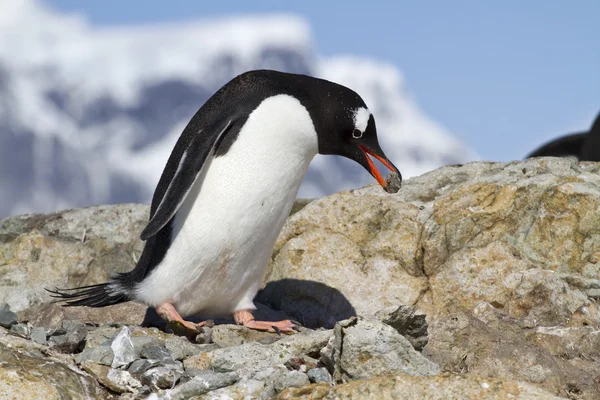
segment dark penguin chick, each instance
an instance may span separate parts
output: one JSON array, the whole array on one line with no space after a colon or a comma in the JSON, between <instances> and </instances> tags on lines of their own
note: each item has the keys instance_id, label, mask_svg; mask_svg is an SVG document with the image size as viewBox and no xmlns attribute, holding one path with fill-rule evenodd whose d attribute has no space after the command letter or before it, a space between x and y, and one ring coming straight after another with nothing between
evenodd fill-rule
<instances>
[{"instance_id":1,"label":"dark penguin chick","mask_svg":"<svg viewBox=\"0 0 600 400\"><path fill-rule=\"evenodd\" d=\"M543 145L528 155L526 158L549 156L567 157L574 156L580 161L600 161L600 112L596 118L589 132L581 132L563 136L553 140Z\"/></svg>"},{"instance_id":2,"label":"dark penguin chick","mask_svg":"<svg viewBox=\"0 0 600 400\"><path fill-rule=\"evenodd\" d=\"M195 329L202 325L183 320L182 316L199 315L215 316L232 315L237 323L258 330L291 332L295 326L290 320L275 322L257 321L252 317L253 300L261 285L275 241L293 204L310 162L317 153L339 155L355 160L368 170L384 188L387 184L369 156L374 157L394 173L400 173L379 147L374 118L360 96L348 88L322 79L267 70L258 70L245 73L233 79L213 95L192 118L174 147L153 196L148 224L140 236L147 242L137 265L131 272L119 274L106 283L73 289L51 291L55 296L71 305L100 307L131 300L139 301L155 308L163 319Z\"/></svg>"}]
</instances>

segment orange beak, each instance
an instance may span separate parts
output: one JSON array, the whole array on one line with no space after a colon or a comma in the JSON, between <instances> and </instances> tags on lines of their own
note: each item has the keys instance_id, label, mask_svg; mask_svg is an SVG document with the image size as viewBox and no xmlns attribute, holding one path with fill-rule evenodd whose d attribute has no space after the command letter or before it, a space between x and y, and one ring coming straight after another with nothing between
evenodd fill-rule
<instances>
[{"instance_id":1,"label":"orange beak","mask_svg":"<svg viewBox=\"0 0 600 400\"><path fill-rule=\"evenodd\" d=\"M371 173L382 187L384 188L388 185L385 180L369 156L375 157L379 161L384 165L392 172L399 173L398 169L392 164L388 160L381 156L376 154L367 148L359 144L359 148L364 152L367 159L370 170Z\"/></svg>"}]
</instances>

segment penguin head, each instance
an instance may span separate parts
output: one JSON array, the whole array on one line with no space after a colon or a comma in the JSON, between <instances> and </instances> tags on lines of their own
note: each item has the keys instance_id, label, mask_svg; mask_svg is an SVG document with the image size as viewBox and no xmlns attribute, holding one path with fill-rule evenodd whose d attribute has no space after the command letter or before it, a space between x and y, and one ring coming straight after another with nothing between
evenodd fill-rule
<instances>
[{"instance_id":1,"label":"penguin head","mask_svg":"<svg viewBox=\"0 0 600 400\"><path fill-rule=\"evenodd\" d=\"M401 180L401 173L388 158L379 145L375 120L365 103L360 96L349 88L330 82L324 81L326 88L320 94L319 106L312 109L310 113L319 115L314 119L318 138L318 148L319 154L328 155L338 155L354 160L363 166L379 183L383 188L387 186L385 179L375 165L372 158L376 159L392 172L397 174Z\"/></svg>"}]
</instances>

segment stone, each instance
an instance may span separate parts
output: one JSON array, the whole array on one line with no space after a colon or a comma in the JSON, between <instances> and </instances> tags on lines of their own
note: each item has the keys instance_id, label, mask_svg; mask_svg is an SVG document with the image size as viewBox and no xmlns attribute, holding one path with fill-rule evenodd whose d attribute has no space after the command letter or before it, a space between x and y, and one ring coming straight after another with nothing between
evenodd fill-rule
<instances>
[{"instance_id":1,"label":"stone","mask_svg":"<svg viewBox=\"0 0 600 400\"><path fill-rule=\"evenodd\" d=\"M571 392L584 399L598 398L600 394L598 386L595 382L600 382L600 373L593 359L578 358L578 343L571 352L566 351L558 357L553 356L552 352L558 352L574 338L585 338L585 333L579 332L563 342L558 339L539 336L549 331L557 334L561 330L537 329L527 335L523 335L523 330L516 321L498 316L495 321L487 324L469 313L454 313L433 322L429 330L429 341L423 353L446 371L457 373L468 373L483 377L522 381L534 384L556 395L563 395ZM595 339L589 338L590 342L580 344L585 349L592 350L587 346L593 345ZM565 335L576 333L563 331ZM588 354L592 354L598 350L593 350Z\"/></svg>"},{"instance_id":2,"label":"stone","mask_svg":"<svg viewBox=\"0 0 600 400\"><path fill-rule=\"evenodd\" d=\"M282 338L282 336L275 333L263 332L236 325L226 324L228 325L215 325L212 329L212 341L220 347L227 347L238 346L245 343L252 342L256 342L264 344L274 343Z\"/></svg>"},{"instance_id":3,"label":"stone","mask_svg":"<svg viewBox=\"0 0 600 400\"><path fill-rule=\"evenodd\" d=\"M128 370L134 377L139 378L140 378L143 373L152 367L157 365L157 362L153 362L146 359L138 359L134 361L129 365Z\"/></svg>"},{"instance_id":4,"label":"stone","mask_svg":"<svg viewBox=\"0 0 600 400\"><path fill-rule=\"evenodd\" d=\"M91 347L85 348L82 352L75 355L74 358L77 364L82 364L88 362L107 366L111 366L113 362L114 356L113 350L108 346L98 346L96 347Z\"/></svg>"},{"instance_id":5,"label":"stone","mask_svg":"<svg viewBox=\"0 0 600 400\"><path fill-rule=\"evenodd\" d=\"M110 326L102 326L98 328L90 331L86 337L85 345L85 349L100 346L104 344L109 345L112 340L118 333L120 329L116 327Z\"/></svg>"},{"instance_id":6,"label":"stone","mask_svg":"<svg viewBox=\"0 0 600 400\"><path fill-rule=\"evenodd\" d=\"M275 246L272 262L266 280L265 292L259 300L282 310L310 328L324 327L330 328L338 321L357 315L372 315L384 308L401 304L414 305L427 288L427 279L419 268L417 255L423 227L419 219L419 206L399 202L397 198L380 190L375 193L357 195L356 191L344 192L313 201L302 210L288 219Z\"/></svg>"},{"instance_id":7,"label":"stone","mask_svg":"<svg viewBox=\"0 0 600 400\"><path fill-rule=\"evenodd\" d=\"M152 389L171 389L175 386L182 374L182 372L176 369L163 366L157 366L147 370L142 374L141 379L142 384L146 385Z\"/></svg>"},{"instance_id":8,"label":"stone","mask_svg":"<svg viewBox=\"0 0 600 400\"><path fill-rule=\"evenodd\" d=\"M86 338L88 334L88 330L85 324L78 321L64 320L62 323L62 330L60 331L66 333L58 335L53 335L50 340L50 345L54 347L55 350L65 353L73 353L83 347Z\"/></svg>"},{"instance_id":9,"label":"stone","mask_svg":"<svg viewBox=\"0 0 600 400\"><path fill-rule=\"evenodd\" d=\"M8 304L4 304L0 309L0 326L4 327L5 328L10 329L11 326L16 323L18 319L17 314L12 311L11 310Z\"/></svg>"},{"instance_id":10,"label":"stone","mask_svg":"<svg viewBox=\"0 0 600 400\"><path fill-rule=\"evenodd\" d=\"M388 174L388 175L385 180L387 186L383 189L388 193L396 193L400 190L402 181L400 176L396 173L395 172Z\"/></svg>"},{"instance_id":11,"label":"stone","mask_svg":"<svg viewBox=\"0 0 600 400\"><path fill-rule=\"evenodd\" d=\"M261 392L261 397L266 398L271 398L284 389L284 382L289 372L285 366L281 365L274 365L274 366L258 371L246 377L264 383Z\"/></svg>"},{"instance_id":12,"label":"stone","mask_svg":"<svg viewBox=\"0 0 600 400\"><path fill-rule=\"evenodd\" d=\"M171 354L167 348L163 345L150 345L142 348L140 352L140 356L147 359L152 360L160 361L165 360L172 359Z\"/></svg>"},{"instance_id":13,"label":"stone","mask_svg":"<svg viewBox=\"0 0 600 400\"><path fill-rule=\"evenodd\" d=\"M123 204L114 206L99 206L58 212L46 215L35 214L12 217L0 220L0 265L4 266L0 278L0 286L5 288L0 294L0 303L8 303L14 311L18 312L36 304L46 303L52 300L45 288L69 288L105 282L115 273L130 271L135 265L135 260L141 253L144 244L139 238L139 233L147 223L148 205Z\"/></svg>"},{"instance_id":14,"label":"stone","mask_svg":"<svg viewBox=\"0 0 600 400\"><path fill-rule=\"evenodd\" d=\"M112 364L111 363L112 368L126 367L138 358L138 354L134 348L131 338L131 331L125 325L113 339L110 345L111 349L113 350L114 356Z\"/></svg>"},{"instance_id":15,"label":"stone","mask_svg":"<svg viewBox=\"0 0 600 400\"><path fill-rule=\"evenodd\" d=\"M278 392L290 387L302 387L310 384L309 377L305 373L298 371L290 371L285 374L283 378L278 382L275 388Z\"/></svg>"},{"instance_id":16,"label":"stone","mask_svg":"<svg viewBox=\"0 0 600 400\"><path fill-rule=\"evenodd\" d=\"M329 372L326 368L314 368L310 369L307 373L307 375L311 383L326 383L331 384L332 382L332 378Z\"/></svg>"},{"instance_id":17,"label":"stone","mask_svg":"<svg viewBox=\"0 0 600 400\"><path fill-rule=\"evenodd\" d=\"M567 398L555 396L548 392L533 385L522 382L473 376L455 375L415 376L401 374L399 375L382 377L365 380L358 380L331 387L324 383L317 384L299 388L290 388L283 391L276 399L282 400L301 399L366 399L370 398L416 400L476 399L485 400L505 399L526 400L558 400Z\"/></svg>"},{"instance_id":18,"label":"stone","mask_svg":"<svg viewBox=\"0 0 600 400\"><path fill-rule=\"evenodd\" d=\"M89 307L64 307L57 303L49 303L37 304L27 308L19 312L19 321L26 321L35 326L42 326L52 330L60 326L63 320L75 320L86 324L93 325L113 324L116 323L127 325L140 325L144 320L147 308L145 305L134 302L128 302L99 308Z\"/></svg>"},{"instance_id":19,"label":"stone","mask_svg":"<svg viewBox=\"0 0 600 400\"><path fill-rule=\"evenodd\" d=\"M165 339L165 346L170 353L172 358L175 360L182 360L188 357L199 353L202 351L201 347L193 344L185 338L177 336L173 336Z\"/></svg>"},{"instance_id":20,"label":"stone","mask_svg":"<svg viewBox=\"0 0 600 400\"><path fill-rule=\"evenodd\" d=\"M217 371L233 371L243 369L251 371L258 371L276 364L283 364L292 358L304 355L317 355L322 347L326 345L332 333L331 331L308 331L308 332L282 337L282 339L272 344L268 345L252 342L235 347L221 348L207 352L201 353L184 360L186 370L190 368L203 369L213 369Z\"/></svg>"},{"instance_id":21,"label":"stone","mask_svg":"<svg viewBox=\"0 0 600 400\"><path fill-rule=\"evenodd\" d=\"M392 327L410 342L417 351L421 351L427 343L428 339L428 325L426 319L426 315L413 306L401 306L399 307L394 307L379 311L376 315L382 322Z\"/></svg>"},{"instance_id":22,"label":"stone","mask_svg":"<svg viewBox=\"0 0 600 400\"><path fill-rule=\"evenodd\" d=\"M42 327L34 327L31 331L30 337L33 342L43 345L46 344L47 340L46 332L44 328Z\"/></svg>"},{"instance_id":23,"label":"stone","mask_svg":"<svg viewBox=\"0 0 600 400\"><path fill-rule=\"evenodd\" d=\"M199 396L220 388L232 385L240 378L235 372L224 373L208 372L208 373L196 376L188 381L177 386L175 388L163 391L159 391L157 398L167 398L171 400L187 400L194 396Z\"/></svg>"},{"instance_id":24,"label":"stone","mask_svg":"<svg viewBox=\"0 0 600 400\"><path fill-rule=\"evenodd\" d=\"M11 338L7 338L5 342L0 344L0 397L8 399L48 399L81 398L108 399L109 395L95 380L70 365L55 358L47 358L40 352L33 349L18 348L19 344ZM34 345L31 341L24 341Z\"/></svg>"},{"instance_id":25,"label":"stone","mask_svg":"<svg viewBox=\"0 0 600 400\"><path fill-rule=\"evenodd\" d=\"M128 392L134 392L143 385L136 379L133 378L129 372L111 368L105 365L102 365L91 362L84 362L81 366L84 370L94 377L104 386L112 391L120 394Z\"/></svg>"},{"instance_id":26,"label":"stone","mask_svg":"<svg viewBox=\"0 0 600 400\"><path fill-rule=\"evenodd\" d=\"M30 335L30 327L26 324L20 323L16 323L18 324L13 324L10 328L10 332L11 332L23 338L28 338ZM45 345L46 337L45 332L44 334L44 343L40 343Z\"/></svg>"},{"instance_id":27,"label":"stone","mask_svg":"<svg viewBox=\"0 0 600 400\"><path fill-rule=\"evenodd\" d=\"M383 375L401 372L410 375L432 375L439 374L441 370L438 365L426 358L414 349L408 340L403 337L393 328L375 319L365 319L360 317L338 323L334 331L334 338L321 352L323 363L334 370L334 380L338 382L351 379L365 379Z\"/></svg>"}]
</instances>

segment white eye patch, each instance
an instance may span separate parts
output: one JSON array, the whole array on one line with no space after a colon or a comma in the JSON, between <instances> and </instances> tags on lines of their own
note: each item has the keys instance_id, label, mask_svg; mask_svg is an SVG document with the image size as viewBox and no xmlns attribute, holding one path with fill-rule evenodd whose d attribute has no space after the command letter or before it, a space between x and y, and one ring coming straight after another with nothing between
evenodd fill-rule
<instances>
[{"instance_id":1,"label":"white eye patch","mask_svg":"<svg viewBox=\"0 0 600 400\"><path fill-rule=\"evenodd\" d=\"M355 129L353 133L353 137L358 138L355 134L357 129L360 133L360 138L365 130L366 130L371 113L367 108L361 107L356 109L353 116L354 123Z\"/></svg>"}]
</instances>

